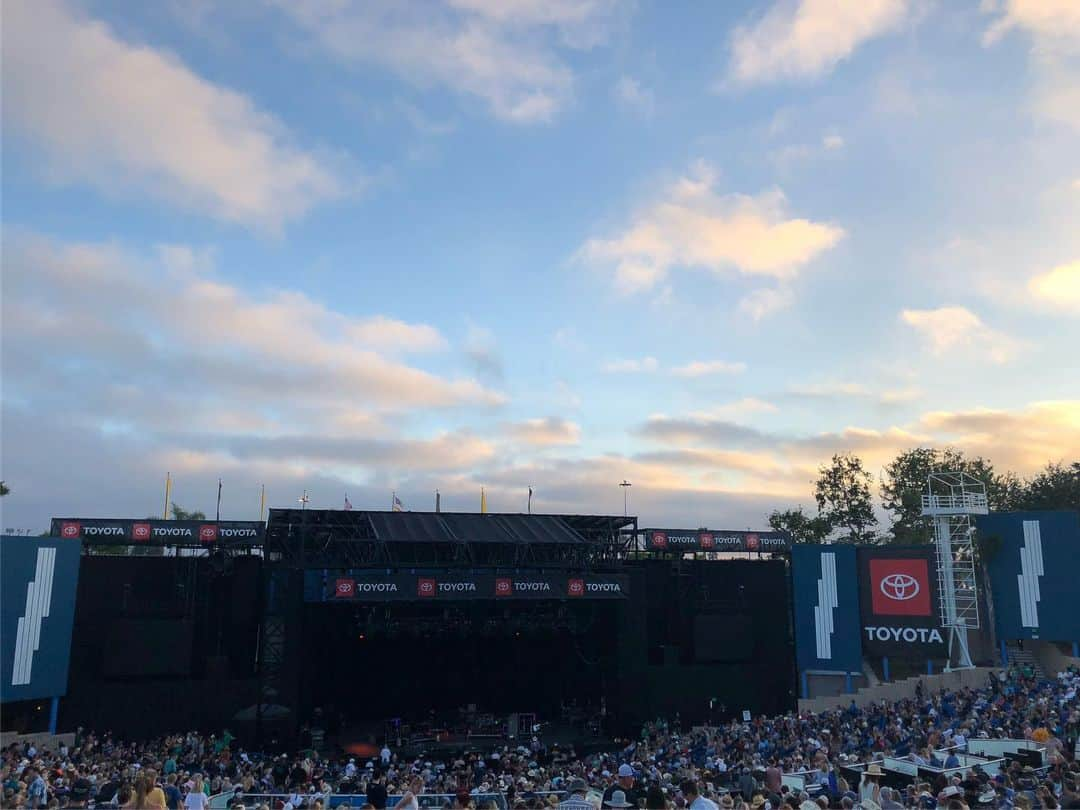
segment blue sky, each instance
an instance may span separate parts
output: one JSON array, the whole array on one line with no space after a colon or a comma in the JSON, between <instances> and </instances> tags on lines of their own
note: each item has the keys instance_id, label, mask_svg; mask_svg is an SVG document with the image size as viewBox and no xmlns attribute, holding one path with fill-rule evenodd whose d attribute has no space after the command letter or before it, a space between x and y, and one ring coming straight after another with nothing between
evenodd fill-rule
<instances>
[{"instance_id":1,"label":"blue sky","mask_svg":"<svg viewBox=\"0 0 1080 810\"><path fill-rule=\"evenodd\" d=\"M410 508L430 508L436 486L449 508L476 509L483 484L493 510L521 510L530 484L540 511L619 511L623 478L633 481L633 509L649 525L759 527L770 509L807 502L815 468L833 452L858 451L873 471L904 447L950 443L1023 473L1080 452L1080 8L1070 0L795 0L683 4L588 0L447 0L443 2L13 2L3 4L3 475L14 491L5 501L4 527L40 528L51 514L139 515L157 510L166 470L182 505L211 509L219 475L225 482L225 516L254 517L262 482L272 505L288 505L306 488L314 505L386 507L394 489Z\"/></svg>"}]
</instances>

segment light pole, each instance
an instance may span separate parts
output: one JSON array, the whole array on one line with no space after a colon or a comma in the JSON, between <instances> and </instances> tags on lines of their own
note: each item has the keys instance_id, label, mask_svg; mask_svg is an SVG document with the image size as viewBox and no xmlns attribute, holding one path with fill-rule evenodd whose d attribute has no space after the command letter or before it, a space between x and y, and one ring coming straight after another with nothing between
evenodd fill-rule
<instances>
[{"instance_id":1,"label":"light pole","mask_svg":"<svg viewBox=\"0 0 1080 810\"><path fill-rule=\"evenodd\" d=\"M632 485L629 481L624 479L619 485L623 489L624 497L624 517L628 517L628 495L629 489Z\"/></svg>"}]
</instances>

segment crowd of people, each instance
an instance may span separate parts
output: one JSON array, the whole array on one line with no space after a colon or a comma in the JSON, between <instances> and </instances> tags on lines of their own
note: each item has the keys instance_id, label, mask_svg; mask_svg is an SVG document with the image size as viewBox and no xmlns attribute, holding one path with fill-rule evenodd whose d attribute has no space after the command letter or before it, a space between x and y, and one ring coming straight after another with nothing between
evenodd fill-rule
<instances>
[{"instance_id":1,"label":"crowd of people","mask_svg":"<svg viewBox=\"0 0 1080 810\"><path fill-rule=\"evenodd\" d=\"M626 810L783 810L943 808L1080 808L1080 768L1074 756L1080 729L1080 672L1071 669L1052 679L1039 679L1032 673L1015 670L991 676L983 688L948 691L869 706L732 721L714 727L683 729L678 722L653 721L609 752L580 755L572 748L538 740L445 757L406 758L385 747L370 759L303 752L294 756L257 754L239 747L230 735L183 734L138 744L80 730L73 743L48 750L15 743L2 751L2 808L63 808L104 807L205 810L211 796L226 795L227 806L249 810L330 810L351 795L367 808L413 810L429 806L484 810L505 806L515 810ZM1030 739L1046 745L1048 767L1038 769L1016 763L992 773L981 768L940 775L931 782L915 777L901 789L883 786L882 756L905 758L915 764L947 768L959 764L956 754L975 738ZM795 786L783 774L804 774ZM851 766L870 762L860 776Z\"/></svg>"}]
</instances>

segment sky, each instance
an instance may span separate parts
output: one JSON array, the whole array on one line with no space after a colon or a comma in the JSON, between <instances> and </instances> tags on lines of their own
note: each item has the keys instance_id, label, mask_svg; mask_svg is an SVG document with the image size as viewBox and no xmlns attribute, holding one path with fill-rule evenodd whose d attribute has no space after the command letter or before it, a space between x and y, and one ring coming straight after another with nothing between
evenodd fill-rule
<instances>
[{"instance_id":1,"label":"sky","mask_svg":"<svg viewBox=\"0 0 1080 810\"><path fill-rule=\"evenodd\" d=\"M628 479L630 512L650 527L762 528L770 510L811 504L814 473L834 452L857 452L875 476L894 454L916 445L954 446L1026 475L1050 461L1080 458L1080 4L1070 0L778 0L683 3L606 0L308 0L109 2L102 0L6 0L2 6L2 423L3 528L44 529L50 516L145 516L161 512L166 472L179 505L212 513L221 478L223 519L256 519L264 483L269 506L293 506L306 489L312 507L389 508L394 491L408 509L431 510L437 488L445 510L477 511L484 486L490 511L524 511L531 486L534 511L621 514Z\"/></svg>"}]
</instances>

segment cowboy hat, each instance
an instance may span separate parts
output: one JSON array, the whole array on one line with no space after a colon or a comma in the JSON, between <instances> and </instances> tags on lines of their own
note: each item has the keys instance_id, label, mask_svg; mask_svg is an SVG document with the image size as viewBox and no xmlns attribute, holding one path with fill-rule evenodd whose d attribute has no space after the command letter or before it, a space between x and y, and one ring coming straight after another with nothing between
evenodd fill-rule
<instances>
[{"instance_id":1,"label":"cowboy hat","mask_svg":"<svg viewBox=\"0 0 1080 810\"><path fill-rule=\"evenodd\" d=\"M884 774L879 764L875 762L870 764L865 773L868 775L880 776Z\"/></svg>"},{"instance_id":2,"label":"cowboy hat","mask_svg":"<svg viewBox=\"0 0 1080 810\"><path fill-rule=\"evenodd\" d=\"M633 805L626 801L626 795L624 791L620 790L616 790L611 793L611 798L604 803L606 807L613 808L626 808L633 807Z\"/></svg>"}]
</instances>

